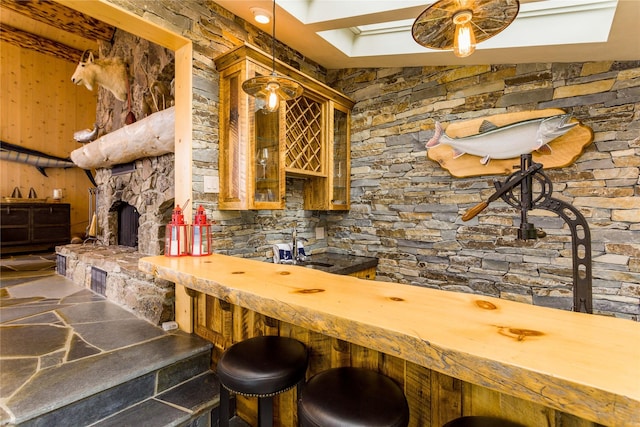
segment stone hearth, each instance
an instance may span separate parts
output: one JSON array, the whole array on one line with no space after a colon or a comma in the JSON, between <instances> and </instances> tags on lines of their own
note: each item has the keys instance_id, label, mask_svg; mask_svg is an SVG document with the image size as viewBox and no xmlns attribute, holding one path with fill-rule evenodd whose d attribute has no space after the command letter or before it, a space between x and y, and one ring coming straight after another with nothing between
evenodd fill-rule
<instances>
[{"instance_id":1,"label":"stone hearth","mask_svg":"<svg viewBox=\"0 0 640 427\"><path fill-rule=\"evenodd\" d=\"M99 244L88 243L86 244L75 244L57 247L56 251L58 256L58 273L70 279L76 284L103 294L108 299L156 325L174 319L174 283L153 277L138 270L138 260L145 256L131 247L113 245L107 246ZM103 283L96 285L96 278L102 278Z\"/></svg>"}]
</instances>

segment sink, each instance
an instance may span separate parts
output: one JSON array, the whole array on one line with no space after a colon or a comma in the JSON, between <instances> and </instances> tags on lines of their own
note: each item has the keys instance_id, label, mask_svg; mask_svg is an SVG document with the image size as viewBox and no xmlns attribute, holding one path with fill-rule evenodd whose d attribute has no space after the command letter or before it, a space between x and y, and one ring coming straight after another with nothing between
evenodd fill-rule
<instances>
[{"instance_id":1,"label":"sink","mask_svg":"<svg viewBox=\"0 0 640 427\"><path fill-rule=\"evenodd\" d=\"M299 261L297 265L304 266L310 268L319 268L323 267L326 268L331 267L334 265L332 264L319 262L313 261Z\"/></svg>"},{"instance_id":2,"label":"sink","mask_svg":"<svg viewBox=\"0 0 640 427\"><path fill-rule=\"evenodd\" d=\"M327 253L322 252L307 256L305 260L298 261L296 265L329 273L341 275L347 275L370 269L376 269L378 262L377 258L369 257L365 257L346 254ZM279 263L285 265L293 265L293 260L279 261ZM266 262L273 262L272 259L267 259Z\"/></svg>"},{"instance_id":3,"label":"sink","mask_svg":"<svg viewBox=\"0 0 640 427\"><path fill-rule=\"evenodd\" d=\"M280 264L287 265L293 265L302 266L310 268L327 268L332 267L335 265L333 264L316 261L304 260L306 261L300 260L295 263L295 264L290 260L286 260L288 261L281 261Z\"/></svg>"}]
</instances>

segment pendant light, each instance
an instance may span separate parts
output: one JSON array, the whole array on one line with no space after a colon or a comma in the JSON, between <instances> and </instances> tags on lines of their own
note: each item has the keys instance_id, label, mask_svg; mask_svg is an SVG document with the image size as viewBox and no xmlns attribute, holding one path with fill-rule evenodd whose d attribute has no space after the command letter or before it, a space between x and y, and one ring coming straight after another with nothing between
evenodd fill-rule
<instances>
[{"instance_id":1,"label":"pendant light","mask_svg":"<svg viewBox=\"0 0 640 427\"><path fill-rule=\"evenodd\" d=\"M414 22L412 29L412 36L418 44L432 49L445 50L453 49L454 54L459 57L465 57L471 55L475 50L476 44L486 40L498 34L513 22L519 11L519 0L439 0L423 11Z\"/></svg>"},{"instance_id":2,"label":"pendant light","mask_svg":"<svg viewBox=\"0 0 640 427\"><path fill-rule=\"evenodd\" d=\"M274 112L278 110L281 101L284 101L297 98L303 93L303 89L301 85L293 79L286 77L277 75L275 71L275 29L276 21L275 16L276 4L275 0L273 0L272 27L272 73L268 76L257 76L243 82L242 87L245 92L251 96L264 100L265 104L264 109L268 112Z\"/></svg>"}]
</instances>

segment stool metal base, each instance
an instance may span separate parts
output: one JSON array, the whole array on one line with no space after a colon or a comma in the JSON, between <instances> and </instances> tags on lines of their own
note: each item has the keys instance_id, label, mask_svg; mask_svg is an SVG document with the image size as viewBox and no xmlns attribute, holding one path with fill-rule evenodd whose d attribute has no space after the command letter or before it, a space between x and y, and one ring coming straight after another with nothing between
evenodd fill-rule
<instances>
[{"instance_id":1,"label":"stool metal base","mask_svg":"<svg viewBox=\"0 0 640 427\"><path fill-rule=\"evenodd\" d=\"M271 427L273 424L273 396L266 397L258 397L258 418L259 426L264 427ZM219 427L228 427L231 416L230 413L230 407L231 393L226 388L221 387L220 391L219 422Z\"/></svg>"}]
</instances>

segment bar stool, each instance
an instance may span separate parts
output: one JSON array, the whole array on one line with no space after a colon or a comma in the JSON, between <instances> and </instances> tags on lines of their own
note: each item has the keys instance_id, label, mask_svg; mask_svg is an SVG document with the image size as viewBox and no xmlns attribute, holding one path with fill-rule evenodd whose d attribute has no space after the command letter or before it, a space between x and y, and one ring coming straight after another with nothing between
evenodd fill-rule
<instances>
[{"instance_id":1,"label":"bar stool","mask_svg":"<svg viewBox=\"0 0 640 427\"><path fill-rule=\"evenodd\" d=\"M496 417L482 416L464 416L445 423L443 427L524 427L524 425Z\"/></svg>"},{"instance_id":2,"label":"bar stool","mask_svg":"<svg viewBox=\"0 0 640 427\"><path fill-rule=\"evenodd\" d=\"M331 369L319 373L311 378L303 387L298 400L298 418L301 427L353 427L357 426L376 427L407 427L409 420L409 410L407 402L402 390L391 378L371 370L362 368L344 367Z\"/></svg>"},{"instance_id":3,"label":"bar stool","mask_svg":"<svg viewBox=\"0 0 640 427\"><path fill-rule=\"evenodd\" d=\"M231 393L258 398L258 416L259 426L264 427L273 426L273 396L286 391L304 382L308 361L307 348L300 342L292 338L276 336L258 336L237 343L228 348L222 355L217 365L217 374L221 385L220 390L220 412L219 427L229 427L230 397Z\"/></svg>"}]
</instances>

